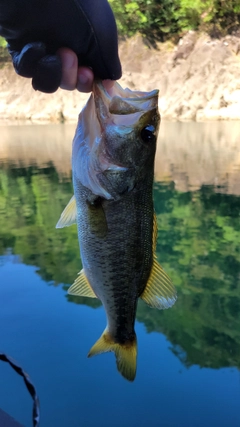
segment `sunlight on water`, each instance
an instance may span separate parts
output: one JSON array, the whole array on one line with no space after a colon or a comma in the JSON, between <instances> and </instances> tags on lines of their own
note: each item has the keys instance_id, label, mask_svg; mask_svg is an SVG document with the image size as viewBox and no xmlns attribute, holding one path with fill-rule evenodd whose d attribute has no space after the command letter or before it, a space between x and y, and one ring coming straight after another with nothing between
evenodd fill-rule
<instances>
[{"instance_id":1,"label":"sunlight on water","mask_svg":"<svg viewBox=\"0 0 240 427\"><path fill-rule=\"evenodd\" d=\"M60 214L72 195L70 172L71 142L75 127L62 125L9 127L1 127L0 165L0 352L5 352L15 358L31 376L40 397L43 427L65 427L160 426L176 427L239 426L240 375L240 191L239 123L162 123L156 161L156 181L154 187L155 206L158 224L157 256L178 289L178 301L172 309L165 311L150 310L143 302L139 303L136 330L138 337L138 367L136 381L131 385L117 374L114 355L107 354L88 360L86 355L105 327L105 313L97 300L68 296L67 290L81 268L76 226L56 231L55 226ZM27 427L31 425L31 401L22 380L4 364L0 362L0 407Z\"/></svg>"}]
</instances>

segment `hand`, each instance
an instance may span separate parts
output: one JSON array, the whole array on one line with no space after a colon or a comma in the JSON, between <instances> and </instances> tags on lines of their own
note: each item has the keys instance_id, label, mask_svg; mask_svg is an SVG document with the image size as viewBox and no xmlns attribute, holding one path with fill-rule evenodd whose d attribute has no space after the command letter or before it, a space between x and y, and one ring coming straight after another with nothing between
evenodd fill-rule
<instances>
[{"instance_id":1,"label":"hand","mask_svg":"<svg viewBox=\"0 0 240 427\"><path fill-rule=\"evenodd\" d=\"M10 52L16 72L22 76L31 78L34 89L49 93L56 91L59 86L69 89L77 88L86 91L91 90L93 75L97 78L115 80L121 77L121 67L118 56L117 34L115 20L107 0L46 0L42 1L36 0L0 0L0 33L8 42ZM78 67L76 67L76 58L70 51L75 52L78 62Z\"/></svg>"}]
</instances>

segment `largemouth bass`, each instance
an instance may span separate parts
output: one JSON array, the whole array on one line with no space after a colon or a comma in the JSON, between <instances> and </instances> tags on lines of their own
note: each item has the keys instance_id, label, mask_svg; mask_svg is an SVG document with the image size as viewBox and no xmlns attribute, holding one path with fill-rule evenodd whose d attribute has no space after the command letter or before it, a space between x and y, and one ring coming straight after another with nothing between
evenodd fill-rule
<instances>
[{"instance_id":1,"label":"largemouth bass","mask_svg":"<svg viewBox=\"0 0 240 427\"><path fill-rule=\"evenodd\" d=\"M135 378L136 370L137 343L134 328L138 298L142 298L149 306L162 309L171 307L176 300L176 291L171 281L157 261L155 253L157 234L156 219L154 214L153 195L154 162L160 118L158 110L158 91L144 92L125 90L116 82L110 89L105 82L95 82L93 92L85 107L80 114L75 136L73 141L72 168L74 195L60 217L57 228L77 223L81 257L83 269L69 290L69 294L99 298L104 306L107 318L107 326L101 337L90 350L89 356L111 351L115 353L118 370L126 378L131 381Z\"/></svg>"}]
</instances>

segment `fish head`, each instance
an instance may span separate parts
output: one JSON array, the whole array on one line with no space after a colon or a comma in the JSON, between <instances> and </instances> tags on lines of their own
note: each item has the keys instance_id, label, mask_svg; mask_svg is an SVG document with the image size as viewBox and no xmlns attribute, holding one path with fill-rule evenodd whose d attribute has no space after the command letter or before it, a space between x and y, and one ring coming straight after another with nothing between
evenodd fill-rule
<instances>
[{"instance_id":1,"label":"fish head","mask_svg":"<svg viewBox=\"0 0 240 427\"><path fill-rule=\"evenodd\" d=\"M107 83L99 82L94 85L93 90L97 117L100 125L105 154L113 164L117 164L128 167L138 167L142 164L144 165L147 160L155 156L157 136L159 127L160 117L158 110L158 91L156 90L149 92L132 91L128 89L123 89L116 81L109 89Z\"/></svg>"},{"instance_id":2,"label":"fish head","mask_svg":"<svg viewBox=\"0 0 240 427\"><path fill-rule=\"evenodd\" d=\"M79 122L73 146L73 170L78 176L82 184L89 188L93 193L108 199L114 198L125 191L134 188L137 180L142 179L149 170L153 171L160 117L158 110L158 89L148 92L132 91L128 89L123 89L117 82L101 81L95 81L93 88L93 93L86 106L79 118Z\"/></svg>"}]
</instances>

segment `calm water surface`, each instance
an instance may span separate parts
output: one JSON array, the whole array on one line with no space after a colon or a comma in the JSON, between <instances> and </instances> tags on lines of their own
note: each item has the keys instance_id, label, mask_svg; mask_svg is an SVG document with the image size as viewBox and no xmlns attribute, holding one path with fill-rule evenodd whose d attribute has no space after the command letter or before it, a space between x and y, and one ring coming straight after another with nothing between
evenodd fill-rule
<instances>
[{"instance_id":1,"label":"calm water surface","mask_svg":"<svg viewBox=\"0 0 240 427\"><path fill-rule=\"evenodd\" d=\"M162 123L156 161L156 177L154 193L159 232L157 248L158 259L172 279L178 291L178 301L172 309L163 312L151 309L139 302L136 326L138 341L138 366L136 381L130 384L117 373L114 354L106 354L89 359L85 356L105 327L105 312L97 300L67 296L67 290L81 268L76 230L75 226L60 230L54 228L63 209L72 195L70 172L70 153L74 126L69 125L1 127L0 156L0 350L16 359L31 376L41 399L41 427L146 427L228 427L239 427L240 422L240 145L240 123ZM0 407L13 416L26 427L30 427L32 403L22 379L4 363L0 363Z\"/></svg>"}]
</instances>

